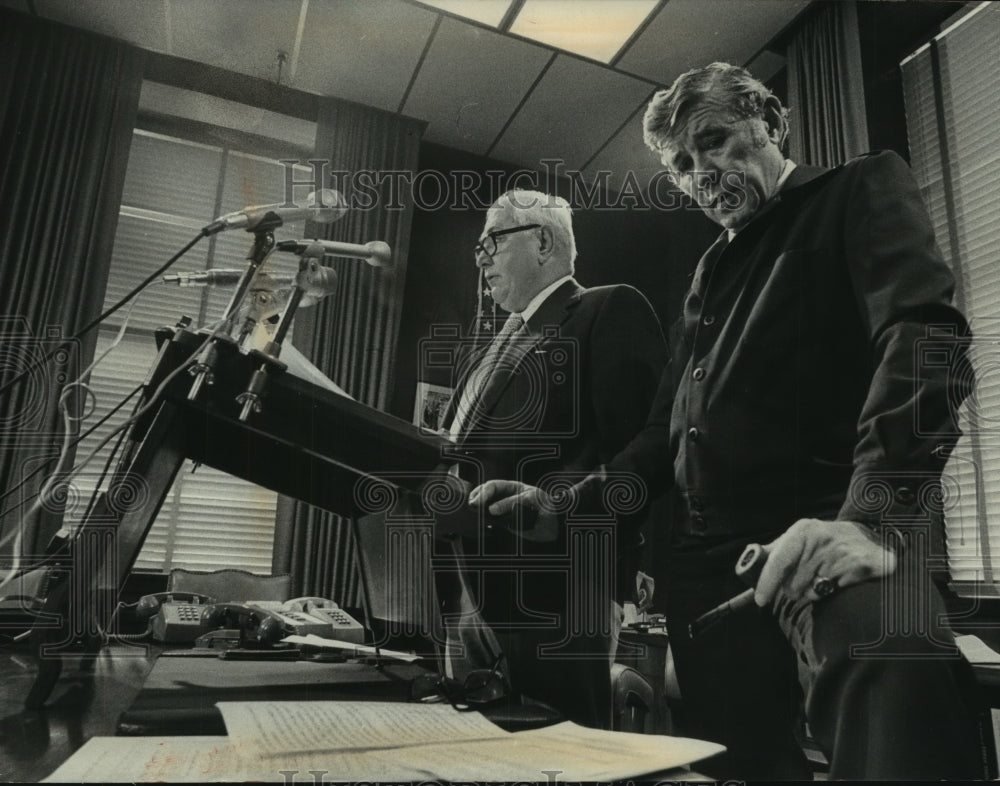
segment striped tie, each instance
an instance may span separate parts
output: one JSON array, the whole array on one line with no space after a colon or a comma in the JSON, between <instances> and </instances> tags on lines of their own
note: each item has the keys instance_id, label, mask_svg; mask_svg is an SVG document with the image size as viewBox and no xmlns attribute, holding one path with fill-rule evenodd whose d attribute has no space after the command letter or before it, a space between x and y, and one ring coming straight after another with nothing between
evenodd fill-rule
<instances>
[{"instance_id":1,"label":"striped tie","mask_svg":"<svg viewBox=\"0 0 1000 786\"><path fill-rule=\"evenodd\" d=\"M508 317L502 328L490 343L478 364L470 376L467 390L462 394L456 416L456 426L451 431L461 431L465 424L469 422L490 382L500 366L500 361L512 338L522 330L525 324L521 315L512 313Z\"/></svg>"}]
</instances>

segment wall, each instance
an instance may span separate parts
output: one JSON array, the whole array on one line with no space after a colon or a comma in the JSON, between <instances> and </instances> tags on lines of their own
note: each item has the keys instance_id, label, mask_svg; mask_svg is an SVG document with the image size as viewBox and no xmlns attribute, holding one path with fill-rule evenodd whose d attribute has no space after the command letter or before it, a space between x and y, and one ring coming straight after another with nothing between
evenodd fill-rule
<instances>
[{"instance_id":1,"label":"wall","mask_svg":"<svg viewBox=\"0 0 1000 786\"><path fill-rule=\"evenodd\" d=\"M496 189L484 175L488 171L511 173L512 168L500 162L425 142L421 149L420 170L453 173L461 170L481 175L484 184L459 205L417 210L413 220L409 262L391 413L408 420L412 417L421 339L430 336L432 326L455 325L468 328L475 314L478 275L472 250L482 230L486 210ZM577 278L584 287L623 282L635 286L649 298L665 327L675 318L698 259L717 234L716 228L695 209L612 209L596 206L575 209L574 224L578 247ZM551 188L541 187L571 198L569 183L562 179ZM437 191L427 180L424 197L434 201ZM618 201L614 193L605 202ZM440 385L445 380L428 378Z\"/></svg>"}]
</instances>

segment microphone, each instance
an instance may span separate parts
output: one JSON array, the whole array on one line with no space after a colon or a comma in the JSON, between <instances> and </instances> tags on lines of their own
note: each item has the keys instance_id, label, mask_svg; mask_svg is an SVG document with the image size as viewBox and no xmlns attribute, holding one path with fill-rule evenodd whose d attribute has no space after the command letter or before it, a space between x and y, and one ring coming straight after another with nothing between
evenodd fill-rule
<instances>
[{"instance_id":1,"label":"microphone","mask_svg":"<svg viewBox=\"0 0 1000 786\"><path fill-rule=\"evenodd\" d=\"M279 203L261 206L251 206L238 211L221 216L205 227L202 231L207 236L226 230L243 228L249 231L253 231L262 225L272 228L291 222L307 219L322 223L332 222L341 218L347 213L347 207L340 193L332 189L322 189L310 193L307 199L308 204L304 207L297 206L293 203Z\"/></svg>"},{"instance_id":2,"label":"microphone","mask_svg":"<svg viewBox=\"0 0 1000 786\"><path fill-rule=\"evenodd\" d=\"M312 259L305 270L300 271L295 278L296 285L301 288L306 299L303 305L307 305L314 301L319 300L333 293L337 286L337 272L332 268L320 266L317 260Z\"/></svg>"},{"instance_id":3,"label":"microphone","mask_svg":"<svg viewBox=\"0 0 1000 786\"><path fill-rule=\"evenodd\" d=\"M300 255L307 251L312 255L322 255L364 259L372 266L379 267L385 267L391 264L391 248L383 241L373 241L363 244L355 244L326 240L287 240L276 243L277 250L294 253Z\"/></svg>"},{"instance_id":4,"label":"microphone","mask_svg":"<svg viewBox=\"0 0 1000 786\"><path fill-rule=\"evenodd\" d=\"M224 286L237 284L243 274L243 271L231 269L214 269L200 272L186 272L164 275L162 279L164 283L172 283L182 287L203 286Z\"/></svg>"},{"instance_id":5,"label":"microphone","mask_svg":"<svg viewBox=\"0 0 1000 786\"><path fill-rule=\"evenodd\" d=\"M164 283L173 284L183 287L197 287L231 286L239 283L245 271L233 269L211 269L206 271L190 272L163 275L162 279ZM289 275L273 276L265 272L258 272L252 280L250 286L250 290L273 290L292 286L295 282L295 275Z\"/></svg>"}]
</instances>

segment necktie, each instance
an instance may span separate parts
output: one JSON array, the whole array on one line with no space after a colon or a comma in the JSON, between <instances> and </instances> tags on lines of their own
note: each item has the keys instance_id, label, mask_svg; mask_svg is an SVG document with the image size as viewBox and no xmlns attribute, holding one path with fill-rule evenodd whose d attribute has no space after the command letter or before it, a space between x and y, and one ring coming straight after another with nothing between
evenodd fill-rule
<instances>
[{"instance_id":1,"label":"necktie","mask_svg":"<svg viewBox=\"0 0 1000 786\"><path fill-rule=\"evenodd\" d=\"M520 315L511 313L502 328L490 343L476 367L470 375L466 388L462 393L452 433L460 432L465 424L469 422L490 382L501 366L500 362L512 338L522 330L525 323Z\"/></svg>"}]
</instances>

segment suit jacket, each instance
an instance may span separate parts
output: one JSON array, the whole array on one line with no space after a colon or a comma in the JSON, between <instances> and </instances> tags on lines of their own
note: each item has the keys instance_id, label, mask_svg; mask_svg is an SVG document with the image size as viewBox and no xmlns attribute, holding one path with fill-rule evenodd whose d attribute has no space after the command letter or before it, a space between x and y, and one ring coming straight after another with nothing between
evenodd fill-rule
<instances>
[{"instance_id":1,"label":"suit jacket","mask_svg":"<svg viewBox=\"0 0 1000 786\"><path fill-rule=\"evenodd\" d=\"M666 360L666 347L658 319L645 297L631 286L619 285L585 289L571 279L551 293L527 322L524 336L514 340L459 437L459 473L472 484L498 478L519 480L533 484L572 486L596 465L605 462L621 451L645 424ZM514 554L524 552L554 553L566 548L561 540L549 545L521 543L502 528L494 529L487 544L472 544L466 551ZM623 583L633 581L638 547L636 518L624 516L617 532L618 574ZM460 385L452 401L457 401L462 391Z\"/></svg>"},{"instance_id":2,"label":"suit jacket","mask_svg":"<svg viewBox=\"0 0 1000 786\"><path fill-rule=\"evenodd\" d=\"M660 488L672 488L675 502L675 546L699 549L723 542L771 539L801 517L838 518L876 525L893 520L930 520L944 459L938 446L951 447L959 435L954 413L972 381L965 356L967 324L951 304L953 279L934 242L932 227L909 169L893 152L866 155L832 171L800 166L793 171L779 194L729 242L724 234L700 261L678 323L671 329L671 367L643 434L608 466L638 472ZM597 473L582 484L584 496L598 494L603 479Z\"/></svg>"}]
</instances>

